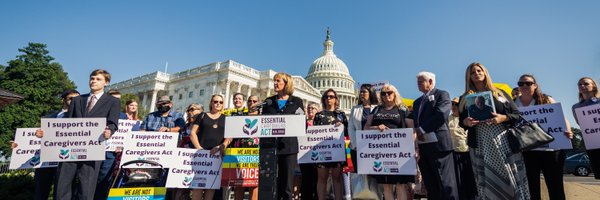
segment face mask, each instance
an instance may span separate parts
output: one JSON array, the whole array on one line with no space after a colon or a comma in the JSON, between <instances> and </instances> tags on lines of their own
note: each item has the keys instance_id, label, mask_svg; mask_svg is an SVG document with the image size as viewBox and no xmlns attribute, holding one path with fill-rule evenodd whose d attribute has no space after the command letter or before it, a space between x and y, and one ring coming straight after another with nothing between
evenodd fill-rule
<instances>
[{"instance_id":1,"label":"face mask","mask_svg":"<svg viewBox=\"0 0 600 200\"><path fill-rule=\"evenodd\" d=\"M162 105L158 107L158 111L161 113L164 113L169 111L170 109L171 108L167 105Z\"/></svg>"}]
</instances>

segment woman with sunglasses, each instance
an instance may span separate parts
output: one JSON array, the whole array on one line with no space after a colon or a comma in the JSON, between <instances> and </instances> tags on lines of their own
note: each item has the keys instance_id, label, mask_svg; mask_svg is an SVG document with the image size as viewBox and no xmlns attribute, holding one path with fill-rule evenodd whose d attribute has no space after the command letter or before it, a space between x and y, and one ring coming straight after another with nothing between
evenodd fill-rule
<instances>
[{"instance_id":1,"label":"woman with sunglasses","mask_svg":"<svg viewBox=\"0 0 600 200\"><path fill-rule=\"evenodd\" d=\"M191 133L190 138L195 149L199 149L210 150L210 154L217 154L224 155L224 150L230 143L232 139L224 138L225 116L220 113L223 109L224 98L220 95L212 95L210 103L209 112L198 116L195 120ZM192 189L192 199L206 199L210 200L213 199L215 193L215 189Z\"/></svg>"},{"instance_id":2,"label":"woman with sunglasses","mask_svg":"<svg viewBox=\"0 0 600 200\"><path fill-rule=\"evenodd\" d=\"M396 88L393 85L387 84L382 87L380 94L382 100L381 104L375 108L369 116L365 124L365 129L378 130L383 131L388 129L409 128L414 128L413 120L408 118L408 109L403 102L401 97ZM408 183L415 183L415 175L374 175L375 180L376 179L378 184L383 185L385 199L397 199L401 200L406 199L413 199L412 194L409 193ZM396 190L396 197L393 193L393 186Z\"/></svg>"},{"instance_id":3,"label":"woman with sunglasses","mask_svg":"<svg viewBox=\"0 0 600 200\"><path fill-rule=\"evenodd\" d=\"M540 172L543 173L550 199L565 199L565 195L563 181L563 168L565 160L565 153L559 149L540 148L529 151L522 152L524 158L530 194L532 200L537 200L541 199L540 182ZM515 100L516 107L522 107L555 103L554 99L542 92L534 76L530 74L525 74L520 77L518 83L520 94ZM564 134L568 139L572 139L573 135L570 129L570 124L566 120L567 130Z\"/></svg>"},{"instance_id":4,"label":"woman with sunglasses","mask_svg":"<svg viewBox=\"0 0 600 200\"><path fill-rule=\"evenodd\" d=\"M298 141L296 137L280 137L276 138L264 138L260 142L275 140L277 151L277 164L278 168L277 175L277 197L258 197L263 198L283 199L288 200L293 198L294 176L297 163L298 145ZM288 74L284 73L278 73L274 75L273 80L275 95L270 97L265 100L266 104L262 109L262 115L304 115L305 113L302 99L292 95L294 91L294 86L292 77Z\"/></svg>"},{"instance_id":5,"label":"woman with sunglasses","mask_svg":"<svg viewBox=\"0 0 600 200\"><path fill-rule=\"evenodd\" d=\"M300 192L303 199L317 199L317 193L316 195L317 187L315 183L318 178L313 175L317 174L317 165L310 163L304 163L299 165L302 177L301 182ZM313 126L314 124L316 114L320 111L320 107L318 103L311 102L307 105L306 114L306 123L307 127L309 126Z\"/></svg>"},{"instance_id":6,"label":"woman with sunglasses","mask_svg":"<svg viewBox=\"0 0 600 200\"><path fill-rule=\"evenodd\" d=\"M573 105L572 108L573 115L578 123L577 116L574 109L591 105L600 104L600 92L597 83L590 77L583 77L579 79L577 86L579 91L579 102ZM600 149L594 149L590 150L585 150L590 160L592 169L595 179L600 179Z\"/></svg>"},{"instance_id":7,"label":"woman with sunglasses","mask_svg":"<svg viewBox=\"0 0 600 200\"><path fill-rule=\"evenodd\" d=\"M349 122L348 129L348 133L350 138L350 142L349 146L351 155L352 162L354 166L354 171L357 172L357 163L356 140L356 130L364 130L367 119L372 110L378 106L379 102L379 98L376 93L375 88L370 84L362 84L360 87L358 99L358 104L351 109Z\"/></svg>"},{"instance_id":8,"label":"woman with sunglasses","mask_svg":"<svg viewBox=\"0 0 600 200\"><path fill-rule=\"evenodd\" d=\"M317 195L319 200L326 200L326 195L327 181L331 172L332 183L334 190L335 200L341 200L344 196L344 185L342 173L342 167L345 162L330 162L326 163L317 163L317 171L318 177L316 186L317 188ZM339 101L336 92L332 89L327 89L321 97L322 111L316 114L314 121L314 125L344 125L344 136L348 135L347 134L348 121L344 112L339 109Z\"/></svg>"},{"instance_id":9,"label":"woman with sunglasses","mask_svg":"<svg viewBox=\"0 0 600 200\"><path fill-rule=\"evenodd\" d=\"M470 64L465 71L465 91L461 97L459 105L460 126L468 130L467 143L470 148L471 155L477 186L478 199L530 199L526 174L524 167L522 154L518 153L514 154L510 149L506 135L508 126L512 126L516 121L520 119L520 114L512 99L508 94L494 86L488 71L482 64L476 62ZM492 113L493 118L479 121L470 117L467 111L466 100L465 96L467 95L491 90L496 113Z\"/></svg>"},{"instance_id":10,"label":"woman with sunglasses","mask_svg":"<svg viewBox=\"0 0 600 200\"><path fill-rule=\"evenodd\" d=\"M246 110L246 112L231 112L232 116L240 116L240 115L244 116L259 115L259 111L256 107L259 105L258 101L258 97L255 95L250 95L246 102L246 108L237 105L235 98L238 95L234 95L234 104L237 108L235 109L241 108L242 110ZM244 193L247 188L249 193L250 200L258 200L258 187L250 187L234 186L234 200L240 200L244 199ZM258 138L237 138L233 139L230 147L235 148L258 148L259 140Z\"/></svg>"}]
</instances>

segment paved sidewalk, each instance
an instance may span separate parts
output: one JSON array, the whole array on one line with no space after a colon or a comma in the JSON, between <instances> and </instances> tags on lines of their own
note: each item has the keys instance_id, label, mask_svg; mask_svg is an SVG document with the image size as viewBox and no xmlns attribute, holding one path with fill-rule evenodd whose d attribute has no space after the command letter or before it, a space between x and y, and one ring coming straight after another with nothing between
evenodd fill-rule
<instances>
[{"instance_id":1,"label":"paved sidewalk","mask_svg":"<svg viewBox=\"0 0 600 200\"><path fill-rule=\"evenodd\" d=\"M564 187L565 187L566 199L571 200L587 200L600 199L600 185L597 185L568 182L565 182ZM542 199L549 199L546 187L544 181L541 181L541 191Z\"/></svg>"}]
</instances>

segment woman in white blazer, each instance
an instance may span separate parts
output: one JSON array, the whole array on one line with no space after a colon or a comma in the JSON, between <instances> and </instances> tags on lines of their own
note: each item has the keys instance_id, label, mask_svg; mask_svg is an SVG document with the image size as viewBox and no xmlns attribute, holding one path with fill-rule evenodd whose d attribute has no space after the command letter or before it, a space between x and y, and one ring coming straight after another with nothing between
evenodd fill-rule
<instances>
[{"instance_id":1,"label":"woman in white blazer","mask_svg":"<svg viewBox=\"0 0 600 200\"><path fill-rule=\"evenodd\" d=\"M371 111L379 104L379 97L378 97L374 87L370 84L362 84L360 87L358 105L353 107L351 111L349 119L348 132L351 141L349 145L351 152L351 157L355 172L357 172L357 162L356 139L356 130L363 130L363 126L365 125L368 115L370 115Z\"/></svg>"}]
</instances>

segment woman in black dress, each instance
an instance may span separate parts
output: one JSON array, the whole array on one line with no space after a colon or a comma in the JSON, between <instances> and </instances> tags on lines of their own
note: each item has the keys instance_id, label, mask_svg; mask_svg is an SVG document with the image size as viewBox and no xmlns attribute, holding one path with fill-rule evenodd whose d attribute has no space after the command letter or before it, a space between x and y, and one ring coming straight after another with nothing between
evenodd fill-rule
<instances>
[{"instance_id":1,"label":"woman in black dress","mask_svg":"<svg viewBox=\"0 0 600 200\"><path fill-rule=\"evenodd\" d=\"M225 116L221 114L223 107L223 97L220 95L212 95L210 103L210 112L198 115L192 127L192 133L190 136L193 146L198 149L210 150L210 154L217 154L224 155L224 148L228 146L231 141L231 139L224 138ZM212 189L194 189L192 192L192 199L197 200L207 199L212 200L216 191Z\"/></svg>"},{"instance_id":2,"label":"woman in black dress","mask_svg":"<svg viewBox=\"0 0 600 200\"><path fill-rule=\"evenodd\" d=\"M368 118L365 127L371 129L383 131L388 129L409 128L414 127L412 119L408 119L408 109L404 104L401 97L396 88L393 85L387 84L382 87L381 95L382 104L376 107ZM415 175L375 175L378 184L382 184L384 189L384 195L385 199L413 199L409 195L407 183L415 183ZM393 187L396 186L396 196L393 195Z\"/></svg>"},{"instance_id":3,"label":"woman in black dress","mask_svg":"<svg viewBox=\"0 0 600 200\"><path fill-rule=\"evenodd\" d=\"M339 101L337 97L337 93L332 89L328 89L322 94L321 101L323 110L321 112L317 113L314 121L314 125L334 125L338 126L344 124L344 134L346 137L347 133L348 121L344 112L339 109ZM327 182L330 172L332 177L332 183L336 200L341 200L344 192L344 184L342 174L342 167L345 162L331 162L327 163L321 163L317 164L318 169L317 170L318 177L317 184L317 195L319 200L325 200L326 195Z\"/></svg>"}]
</instances>

